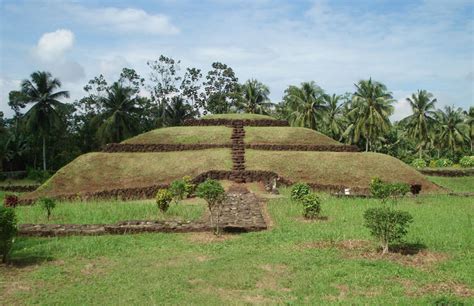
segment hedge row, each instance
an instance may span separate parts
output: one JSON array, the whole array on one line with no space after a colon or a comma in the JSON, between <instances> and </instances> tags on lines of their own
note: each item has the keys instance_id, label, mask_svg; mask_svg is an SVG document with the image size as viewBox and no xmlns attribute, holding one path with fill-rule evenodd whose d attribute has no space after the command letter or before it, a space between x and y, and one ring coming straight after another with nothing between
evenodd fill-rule
<instances>
[{"instance_id":1,"label":"hedge row","mask_svg":"<svg viewBox=\"0 0 474 306\"><path fill-rule=\"evenodd\" d=\"M102 150L104 152L110 153L125 152L164 152L179 151L196 150L200 150L214 148L230 148L233 146L229 143L230 144L127 144L115 143L111 143L104 146Z\"/></svg>"},{"instance_id":2,"label":"hedge row","mask_svg":"<svg viewBox=\"0 0 474 306\"><path fill-rule=\"evenodd\" d=\"M425 175L432 176L457 177L464 176L474 176L474 169L420 169L418 171Z\"/></svg>"},{"instance_id":3,"label":"hedge row","mask_svg":"<svg viewBox=\"0 0 474 306\"><path fill-rule=\"evenodd\" d=\"M35 190L41 185L3 185L5 186L0 186L0 191L15 192L30 192Z\"/></svg>"},{"instance_id":4,"label":"hedge row","mask_svg":"<svg viewBox=\"0 0 474 306\"><path fill-rule=\"evenodd\" d=\"M156 144L129 144L111 143L104 146L103 151L107 153L130 152L167 152L176 151L199 150L215 148L232 148L232 144ZM293 145L271 144L245 144L246 149L281 151L317 151L340 152L358 152L358 148L356 146L348 145Z\"/></svg>"},{"instance_id":5,"label":"hedge row","mask_svg":"<svg viewBox=\"0 0 474 306\"><path fill-rule=\"evenodd\" d=\"M248 126L289 126L288 122L284 120L259 119L189 119L184 121L184 126L218 126L222 125L227 126L241 125Z\"/></svg>"}]
</instances>

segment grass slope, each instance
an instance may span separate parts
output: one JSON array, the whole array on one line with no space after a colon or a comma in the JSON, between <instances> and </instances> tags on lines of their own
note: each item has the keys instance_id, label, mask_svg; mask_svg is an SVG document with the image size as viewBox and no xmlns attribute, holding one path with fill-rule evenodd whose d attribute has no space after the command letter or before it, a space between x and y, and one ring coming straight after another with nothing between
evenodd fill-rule
<instances>
[{"instance_id":1,"label":"grass slope","mask_svg":"<svg viewBox=\"0 0 474 306\"><path fill-rule=\"evenodd\" d=\"M232 129L224 126L193 126L191 127L185 126L183 127L173 127L156 129L139 135L126 140L121 143L130 144L193 144L202 143L217 144L226 144L232 142L230 140Z\"/></svg>"},{"instance_id":2,"label":"grass slope","mask_svg":"<svg viewBox=\"0 0 474 306\"><path fill-rule=\"evenodd\" d=\"M246 150L246 166L247 170L262 170L273 171L286 178L296 181L310 182L323 184L340 185L351 187L368 187L370 180L374 177L378 177L384 180L392 182L405 182L411 184L422 184L422 192L432 192L439 191L439 188L433 184L421 174L401 161L397 159L387 155L376 153L319 152L275 151Z\"/></svg>"},{"instance_id":3,"label":"grass slope","mask_svg":"<svg viewBox=\"0 0 474 306\"><path fill-rule=\"evenodd\" d=\"M276 120L273 117L265 115L254 114L242 113L244 114L238 113L231 113L227 114L217 114L207 115L200 118L203 119L241 119L239 120L248 119L257 119Z\"/></svg>"},{"instance_id":4,"label":"grass slope","mask_svg":"<svg viewBox=\"0 0 474 306\"><path fill-rule=\"evenodd\" d=\"M323 214L328 217L328 221L300 222L301 207L284 198L270 201L268 211L274 222L273 228L267 231L237 235L225 240L202 234L141 234L129 236L73 237L55 238L17 238L11 256L13 264L9 266L0 265L0 288L1 304L9 305L16 304L80 305L167 304L179 305L274 304L413 305L432 305L442 300L445 304L474 305L474 297L468 293L474 291L474 255L472 221L474 217L474 206L468 197L433 196L402 200L397 208L411 212L415 221L409 229L408 242L424 245L426 249L419 254L408 256L364 256L364 250L350 250L332 246L330 242L370 241L369 231L363 226L363 211L378 204L372 199L345 199L324 197L322 205ZM329 246L318 247L321 243Z\"/></svg>"},{"instance_id":5,"label":"grass slope","mask_svg":"<svg viewBox=\"0 0 474 306\"><path fill-rule=\"evenodd\" d=\"M61 169L35 192L28 194L28 198L45 195L55 195L96 191L119 188L130 188L148 186L161 183L168 183L175 179L180 178L186 175L194 176L209 170L230 170L232 166L230 156L230 149L211 149L207 150L151 153L90 153L82 155Z\"/></svg>"},{"instance_id":6,"label":"grass slope","mask_svg":"<svg viewBox=\"0 0 474 306\"><path fill-rule=\"evenodd\" d=\"M474 176L458 177L448 177L432 176L428 176L428 179L433 182L454 192L474 192Z\"/></svg>"},{"instance_id":7,"label":"grass slope","mask_svg":"<svg viewBox=\"0 0 474 306\"><path fill-rule=\"evenodd\" d=\"M339 142L323 134L310 129L298 127L245 127L245 142L248 143L277 144L295 145L300 144L323 145L342 145Z\"/></svg>"}]
</instances>

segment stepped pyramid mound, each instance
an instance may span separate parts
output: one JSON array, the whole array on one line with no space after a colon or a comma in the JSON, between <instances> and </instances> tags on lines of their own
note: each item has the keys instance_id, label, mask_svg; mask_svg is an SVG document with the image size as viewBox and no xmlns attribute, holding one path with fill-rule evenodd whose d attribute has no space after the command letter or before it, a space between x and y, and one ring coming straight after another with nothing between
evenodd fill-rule
<instances>
[{"instance_id":1,"label":"stepped pyramid mound","mask_svg":"<svg viewBox=\"0 0 474 306\"><path fill-rule=\"evenodd\" d=\"M186 121L184 126L156 129L126 140L118 144L109 144L102 151L82 155L61 169L49 180L35 191L22 197L25 202L41 196L64 198L117 197L126 198L148 198L153 197L157 189L167 186L173 180L190 175L197 183L209 177L217 179L227 179L239 182L262 181L266 182L276 180L283 184L290 184L296 182L306 182L318 189L340 192L349 187L353 193L367 193L370 179L379 176L382 180L421 185L423 193L437 192L441 190L418 172L394 157L377 153L358 152L356 147L342 144L322 134L310 129L289 126L286 121L276 120L268 116L245 114L210 115L199 119Z\"/></svg>"}]
</instances>

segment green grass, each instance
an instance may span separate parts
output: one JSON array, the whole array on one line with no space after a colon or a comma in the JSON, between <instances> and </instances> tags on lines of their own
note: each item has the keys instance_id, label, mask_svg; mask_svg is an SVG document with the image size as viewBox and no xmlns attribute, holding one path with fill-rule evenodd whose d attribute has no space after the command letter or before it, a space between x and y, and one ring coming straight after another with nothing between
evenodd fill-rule
<instances>
[{"instance_id":1,"label":"green grass","mask_svg":"<svg viewBox=\"0 0 474 306\"><path fill-rule=\"evenodd\" d=\"M129 202L115 201L79 202L58 202L52 213L50 220L47 219L45 210L41 207L37 205L31 206L21 206L16 209L19 223L39 223L62 224L109 224L121 221L134 220L153 220L176 219L184 221L192 220L196 220L202 217L206 207L204 200L192 201L191 205L189 200L176 204L171 204L169 210L164 214L160 212L156 204L152 199L147 201L133 201Z\"/></svg>"},{"instance_id":2,"label":"green grass","mask_svg":"<svg viewBox=\"0 0 474 306\"><path fill-rule=\"evenodd\" d=\"M20 186L27 185L36 185L39 183L35 181L26 178L24 179L7 179L3 181L0 181L0 186L17 185L22 185Z\"/></svg>"},{"instance_id":3,"label":"green grass","mask_svg":"<svg viewBox=\"0 0 474 306\"><path fill-rule=\"evenodd\" d=\"M90 153L82 155L61 169L36 191L29 194L30 197L59 195L64 194L72 194L120 188L128 188L149 186L161 183L167 183L187 175L194 176L209 170L230 170L232 166L230 155L230 149L211 149L205 150L174 152L146 153Z\"/></svg>"},{"instance_id":4,"label":"green grass","mask_svg":"<svg viewBox=\"0 0 474 306\"><path fill-rule=\"evenodd\" d=\"M245 142L248 143L281 144L301 144L324 145L340 145L341 143L323 134L310 129L298 127L245 127Z\"/></svg>"},{"instance_id":5,"label":"green grass","mask_svg":"<svg viewBox=\"0 0 474 306\"><path fill-rule=\"evenodd\" d=\"M467 296L474 288L474 263L473 228L474 206L470 198L441 195L402 200L397 208L409 211L414 217L415 222L410 228L407 242L424 245L423 255L366 258L359 256L359 252L332 247L310 247L321 241L369 240L370 236L363 224L362 214L366 208L378 205L374 199L345 199L323 196L323 215L329 217L327 221L304 222L300 221L301 207L284 198L272 200L267 207L274 223L272 230L235 236L225 240L213 240L201 234L142 234L126 236L74 237L52 238L18 238L15 242L11 266L0 266L0 294L2 304L53 304L72 305L95 304L111 305L122 304L188 304L211 305L260 303L269 304L305 304L426 305L441 300L470 304L474 303L474 296Z\"/></svg>"},{"instance_id":6,"label":"green grass","mask_svg":"<svg viewBox=\"0 0 474 306\"><path fill-rule=\"evenodd\" d=\"M215 114L203 116L201 119L242 119L240 120L247 119L259 119L274 120L276 119L270 116L257 114L239 113L230 113L228 114Z\"/></svg>"},{"instance_id":7,"label":"green grass","mask_svg":"<svg viewBox=\"0 0 474 306\"><path fill-rule=\"evenodd\" d=\"M126 140L121 143L130 144L160 144L164 143L169 144L194 144L198 143L213 144L226 144L232 142L230 140L232 129L224 126L185 126L181 127L173 127L156 129L139 135Z\"/></svg>"},{"instance_id":8,"label":"green grass","mask_svg":"<svg viewBox=\"0 0 474 306\"><path fill-rule=\"evenodd\" d=\"M474 192L474 176L454 177L428 176L428 179L433 182L454 192Z\"/></svg>"},{"instance_id":9,"label":"green grass","mask_svg":"<svg viewBox=\"0 0 474 306\"><path fill-rule=\"evenodd\" d=\"M341 185L351 187L359 187L368 188L371 178L378 177L389 182L405 182L411 184L422 184L422 192L436 192L440 189L433 184L417 171L399 160L393 157L384 154L372 153L326 152L275 151L251 150L246 150L246 166L247 170L262 170L273 171L284 177L294 181L310 182L333 185Z\"/></svg>"}]
</instances>

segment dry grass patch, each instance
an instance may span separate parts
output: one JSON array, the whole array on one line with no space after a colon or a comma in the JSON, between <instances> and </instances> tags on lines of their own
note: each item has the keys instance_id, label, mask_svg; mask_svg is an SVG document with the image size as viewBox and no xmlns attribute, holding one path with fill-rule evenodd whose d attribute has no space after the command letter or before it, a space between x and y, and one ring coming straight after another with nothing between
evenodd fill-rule
<instances>
[{"instance_id":1,"label":"dry grass patch","mask_svg":"<svg viewBox=\"0 0 474 306\"><path fill-rule=\"evenodd\" d=\"M189 233L185 234L187 240L193 243L202 244L206 244L220 242L239 238L239 234L225 233L221 233L221 235L217 236L214 233L210 232L198 232L194 233Z\"/></svg>"},{"instance_id":2,"label":"dry grass patch","mask_svg":"<svg viewBox=\"0 0 474 306\"><path fill-rule=\"evenodd\" d=\"M466 285L461 283L457 282L451 280L440 283L429 283L424 285L418 286L416 282L408 279L398 279L397 277L396 281L400 283L404 288L407 295L416 297L428 295L434 295L447 294L454 295L458 297L465 297L469 298L474 296L474 290Z\"/></svg>"},{"instance_id":3,"label":"dry grass patch","mask_svg":"<svg viewBox=\"0 0 474 306\"><path fill-rule=\"evenodd\" d=\"M231 135L232 129L224 126L193 126L191 127L183 126L181 127L172 127L156 129L139 135L123 141L124 144L199 144L231 144Z\"/></svg>"},{"instance_id":4,"label":"dry grass patch","mask_svg":"<svg viewBox=\"0 0 474 306\"><path fill-rule=\"evenodd\" d=\"M342 145L341 143L321 133L307 128L297 127L249 127L248 125L245 129L245 143L250 144L264 144L287 145Z\"/></svg>"}]
</instances>

